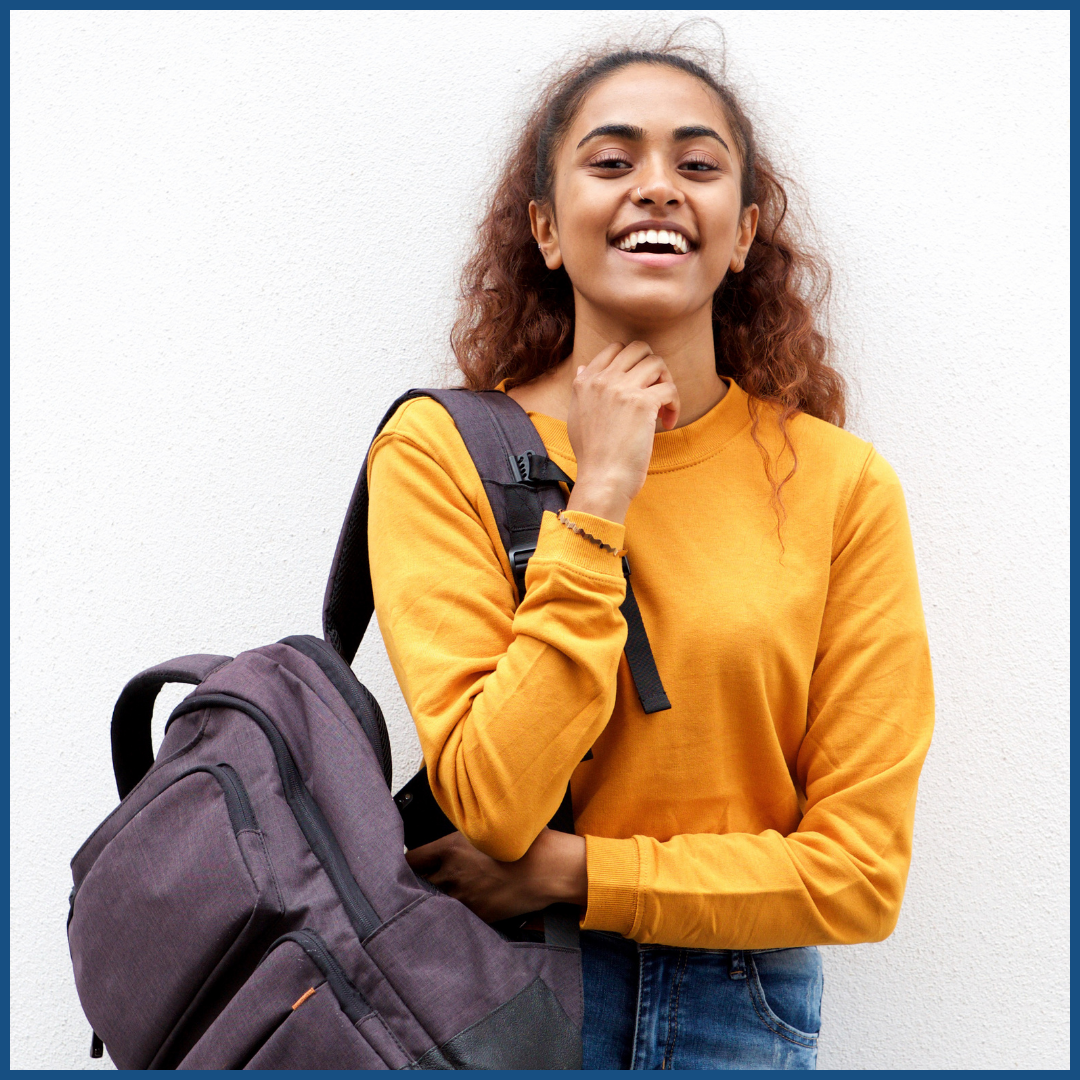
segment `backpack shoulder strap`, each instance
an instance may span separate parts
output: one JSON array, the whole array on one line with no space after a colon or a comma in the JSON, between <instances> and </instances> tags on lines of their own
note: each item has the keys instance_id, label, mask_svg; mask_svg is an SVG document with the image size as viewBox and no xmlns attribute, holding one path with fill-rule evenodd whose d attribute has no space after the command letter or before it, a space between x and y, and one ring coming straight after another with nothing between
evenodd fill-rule
<instances>
[{"instance_id":1,"label":"backpack shoulder strap","mask_svg":"<svg viewBox=\"0 0 1080 1080\"><path fill-rule=\"evenodd\" d=\"M524 575L528 560L534 551L544 511L557 511L565 508L566 500L559 483L564 482L572 487L572 479L547 457L547 451L535 427L524 410L508 395L499 391L472 392L461 390L428 392L451 414L476 467L490 504L517 584L519 597L524 595Z\"/></svg>"},{"instance_id":2,"label":"backpack shoulder strap","mask_svg":"<svg viewBox=\"0 0 1080 1080\"><path fill-rule=\"evenodd\" d=\"M566 482L571 489L574 483L547 455L546 448L527 413L509 395L499 391L450 391L429 392L451 413L476 465L495 516L517 584L519 597L524 595L524 575L529 557L534 553L544 510L558 511L567 504L558 482ZM626 583L626 595L621 610L629 627L625 653L643 709L647 714L670 709L631 584L629 560L622 559Z\"/></svg>"},{"instance_id":3,"label":"backpack shoulder strap","mask_svg":"<svg viewBox=\"0 0 1080 1080\"><path fill-rule=\"evenodd\" d=\"M508 395L500 391L475 392L462 389L410 389L391 405L376 428L376 437L404 400L421 396L434 398L450 413L476 467L491 506L517 584L519 597L524 595L524 576L528 560L535 548L544 510L558 511L566 505L560 482L573 486L569 477L547 457L546 447L524 409ZM356 484L334 558L324 600L323 617L324 637L351 664L374 609L367 544L367 457ZM627 594L621 609L628 624L626 656L645 713L670 709L632 588L628 560L623 560Z\"/></svg>"},{"instance_id":4,"label":"backpack shoulder strap","mask_svg":"<svg viewBox=\"0 0 1080 1080\"><path fill-rule=\"evenodd\" d=\"M498 391L476 392L460 389L411 389L394 401L376 427L375 438L404 401L423 396L434 398L449 412L475 464L522 594L525 566L534 549L544 509L558 510L566 504L557 481L570 479L548 459L542 440L526 413L508 396ZM352 661L374 611L367 540L368 493L366 456L354 489L328 579L323 608L324 637L348 663Z\"/></svg>"},{"instance_id":5,"label":"backpack shoulder strap","mask_svg":"<svg viewBox=\"0 0 1080 1080\"><path fill-rule=\"evenodd\" d=\"M347 663L351 664L374 611L374 603L371 585L367 533L368 508L367 467L370 444L354 488L339 537L325 591L322 618L324 637ZM423 391L410 389L391 404L376 427L372 444L401 404L412 397L422 395Z\"/></svg>"}]
</instances>

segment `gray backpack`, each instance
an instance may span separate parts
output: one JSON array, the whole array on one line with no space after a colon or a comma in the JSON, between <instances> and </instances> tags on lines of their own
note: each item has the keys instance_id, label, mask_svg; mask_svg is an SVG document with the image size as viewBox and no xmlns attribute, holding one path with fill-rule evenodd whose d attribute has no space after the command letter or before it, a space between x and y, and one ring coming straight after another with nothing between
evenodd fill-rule
<instances>
[{"instance_id":1,"label":"gray backpack","mask_svg":"<svg viewBox=\"0 0 1080 1080\"><path fill-rule=\"evenodd\" d=\"M530 934L518 919L494 928L414 874L402 855L411 813L414 834L429 839L453 828L436 808L421 772L393 799L388 735L379 706L349 668L373 610L367 551L366 467L354 492L328 583L323 616L325 639L295 636L236 656L190 655L144 671L125 686L112 715L112 755L121 803L73 858L68 936L79 999L94 1031L91 1053L100 1057L103 1042L118 1068L573 1069L581 1067L582 988L575 907L557 906L543 913L543 935ZM523 592L523 578L544 510L563 507L565 475L550 461L527 415L504 393L412 389L390 407L379 429L407 397L429 395L449 410L473 456ZM628 658L648 712L668 706L628 587ZM154 699L165 682L195 683L196 689L172 713L155 759L149 734ZM551 827L574 828L567 798ZM412 808L427 805L423 821Z\"/></svg>"}]
</instances>

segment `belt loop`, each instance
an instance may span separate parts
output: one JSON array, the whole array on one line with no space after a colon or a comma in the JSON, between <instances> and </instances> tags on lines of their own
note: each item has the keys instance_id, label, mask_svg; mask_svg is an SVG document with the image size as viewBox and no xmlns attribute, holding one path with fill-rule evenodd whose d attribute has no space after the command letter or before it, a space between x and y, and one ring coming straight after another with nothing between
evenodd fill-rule
<instances>
[{"instance_id":1,"label":"belt loop","mask_svg":"<svg viewBox=\"0 0 1080 1080\"><path fill-rule=\"evenodd\" d=\"M746 979L746 955L744 950L732 950L730 958L729 979Z\"/></svg>"}]
</instances>

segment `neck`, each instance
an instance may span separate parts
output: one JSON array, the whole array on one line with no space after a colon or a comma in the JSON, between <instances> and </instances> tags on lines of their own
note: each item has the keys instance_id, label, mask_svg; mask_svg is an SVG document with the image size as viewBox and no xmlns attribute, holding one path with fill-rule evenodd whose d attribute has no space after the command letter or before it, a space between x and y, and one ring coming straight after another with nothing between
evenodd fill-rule
<instances>
[{"instance_id":1,"label":"neck","mask_svg":"<svg viewBox=\"0 0 1080 1080\"><path fill-rule=\"evenodd\" d=\"M693 422L711 410L725 395L728 386L716 373L711 307L670 324L634 325L610 319L577 297L574 342L572 353L548 374L543 411L565 421L567 417L572 383L578 367L589 363L604 348L617 340L625 345L636 340L644 341L664 360L679 392L680 410L676 427L682 427Z\"/></svg>"}]
</instances>

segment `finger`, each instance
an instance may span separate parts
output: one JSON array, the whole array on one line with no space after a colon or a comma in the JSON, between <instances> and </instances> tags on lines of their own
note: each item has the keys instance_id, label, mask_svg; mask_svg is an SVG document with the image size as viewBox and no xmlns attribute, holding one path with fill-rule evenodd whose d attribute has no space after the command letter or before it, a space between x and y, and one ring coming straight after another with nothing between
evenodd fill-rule
<instances>
[{"instance_id":1,"label":"finger","mask_svg":"<svg viewBox=\"0 0 1080 1080\"><path fill-rule=\"evenodd\" d=\"M426 847L406 852L405 857L407 863L414 872L421 876L425 876L440 866L442 861L440 856L427 850Z\"/></svg>"},{"instance_id":2,"label":"finger","mask_svg":"<svg viewBox=\"0 0 1080 1080\"><path fill-rule=\"evenodd\" d=\"M627 376L634 384L641 388L646 388L659 382L673 382L669 369L663 359L654 354L643 359L627 372Z\"/></svg>"},{"instance_id":3,"label":"finger","mask_svg":"<svg viewBox=\"0 0 1080 1080\"><path fill-rule=\"evenodd\" d=\"M430 874L426 875L428 882L444 891L453 886L456 880L455 876L444 866L440 866Z\"/></svg>"},{"instance_id":4,"label":"finger","mask_svg":"<svg viewBox=\"0 0 1080 1080\"><path fill-rule=\"evenodd\" d=\"M680 401L677 387L673 381L656 382L651 386L644 388L644 392L650 402L655 403L657 411L656 415L666 430L672 430L677 422L680 409Z\"/></svg>"},{"instance_id":5,"label":"finger","mask_svg":"<svg viewBox=\"0 0 1080 1080\"><path fill-rule=\"evenodd\" d=\"M610 366L613 371L628 371L646 357L652 355L652 348L644 341L634 341L621 350L612 362Z\"/></svg>"},{"instance_id":6,"label":"finger","mask_svg":"<svg viewBox=\"0 0 1080 1080\"><path fill-rule=\"evenodd\" d=\"M619 342L615 342L610 344L600 351L585 367L586 374L595 374L605 369L620 352L623 348L623 344Z\"/></svg>"},{"instance_id":7,"label":"finger","mask_svg":"<svg viewBox=\"0 0 1080 1080\"><path fill-rule=\"evenodd\" d=\"M658 408L664 406L679 406L679 396L678 389L675 383L670 381L658 381L649 386L642 388L642 392L648 399L656 404Z\"/></svg>"},{"instance_id":8,"label":"finger","mask_svg":"<svg viewBox=\"0 0 1080 1080\"><path fill-rule=\"evenodd\" d=\"M428 869L439 866L445 857L455 847L454 838L461 834L453 833L406 852L405 858L409 866L417 873L426 873Z\"/></svg>"}]
</instances>

